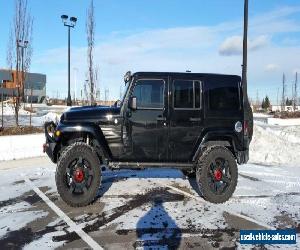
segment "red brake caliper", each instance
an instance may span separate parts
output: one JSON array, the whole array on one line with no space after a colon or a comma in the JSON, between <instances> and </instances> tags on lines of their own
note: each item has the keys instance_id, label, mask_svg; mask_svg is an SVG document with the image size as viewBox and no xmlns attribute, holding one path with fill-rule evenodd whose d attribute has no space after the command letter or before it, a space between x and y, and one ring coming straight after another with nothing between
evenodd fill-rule
<instances>
[{"instance_id":1,"label":"red brake caliper","mask_svg":"<svg viewBox=\"0 0 300 250\"><path fill-rule=\"evenodd\" d=\"M80 169L76 169L74 173L74 178L76 182L82 182L84 178L84 174L83 170L79 168Z\"/></svg>"},{"instance_id":2,"label":"red brake caliper","mask_svg":"<svg viewBox=\"0 0 300 250\"><path fill-rule=\"evenodd\" d=\"M214 171L214 177L216 181L220 181L222 178L222 171L219 169L218 169Z\"/></svg>"}]
</instances>

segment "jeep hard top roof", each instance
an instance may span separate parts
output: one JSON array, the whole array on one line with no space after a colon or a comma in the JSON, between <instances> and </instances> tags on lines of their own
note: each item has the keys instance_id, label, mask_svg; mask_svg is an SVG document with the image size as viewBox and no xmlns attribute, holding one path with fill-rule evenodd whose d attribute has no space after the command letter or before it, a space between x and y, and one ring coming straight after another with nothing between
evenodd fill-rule
<instances>
[{"instance_id":1,"label":"jeep hard top roof","mask_svg":"<svg viewBox=\"0 0 300 250\"><path fill-rule=\"evenodd\" d=\"M238 81L241 81L241 77L237 75L222 74L210 73L201 73L181 72L136 72L131 76L140 78L141 77L165 77L169 76L179 78L181 77L186 79L193 78L223 78L227 79L229 78L234 79Z\"/></svg>"}]
</instances>

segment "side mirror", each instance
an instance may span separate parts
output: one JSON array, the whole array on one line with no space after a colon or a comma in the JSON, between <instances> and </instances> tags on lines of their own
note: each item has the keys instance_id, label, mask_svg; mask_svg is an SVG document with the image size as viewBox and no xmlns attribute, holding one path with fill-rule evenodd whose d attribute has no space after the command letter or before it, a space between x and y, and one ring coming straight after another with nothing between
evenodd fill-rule
<instances>
[{"instance_id":1,"label":"side mirror","mask_svg":"<svg viewBox=\"0 0 300 250\"><path fill-rule=\"evenodd\" d=\"M131 71L130 71L126 72L126 74L124 75L124 79L125 85L126 87L126 85L131 79L132 78Z\"/></svg>"},{"instance_id":2,"label":"side mirror","mask_svg":"<svg viewBox=\"0 0 300 250\"><path fill-rule=\"evenodd\" d=\"M129 104L128 105L131 110L136 110L137 108L137 99L134 95L133 97L130 97L129 102Z\"/></svg>"}]
</instances>

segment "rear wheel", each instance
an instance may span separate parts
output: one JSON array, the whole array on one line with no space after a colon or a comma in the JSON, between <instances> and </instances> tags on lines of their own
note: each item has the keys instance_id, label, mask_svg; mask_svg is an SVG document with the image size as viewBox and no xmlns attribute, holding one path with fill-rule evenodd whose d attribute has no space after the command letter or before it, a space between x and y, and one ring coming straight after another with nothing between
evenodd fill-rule
<instances>
[{"instance_id":1,"label":"rear wheel","mask_svg":"<svg viewBox=\"0 0 300 250\"><path fill-rule=\"evenodd\" d=\"M235 190L237 184L238 172L237 165L235 159L230 150L224 147L219 146L215 146L207 149L198 161L197 167L196 176L197 183L202 194L205 200L214 203L222 203L227 201L232 195Z\"/></svg>"},{"instance_id":2,"label":"rear wheel","mask_svg":"<svg viewBox=\"0 0 300 250\"><path fill-rule=\"evenodd\" d=\"M77 142L70 146L65 149L62 154L57 165L56 174L56 183L58 192L64 201L71 206L78 207L87 205L92 202L95 198L98 190L100 186L101 178L101 171L99 158L93 148L86 144L87 143Z\"/></svg>"}]
</instances>

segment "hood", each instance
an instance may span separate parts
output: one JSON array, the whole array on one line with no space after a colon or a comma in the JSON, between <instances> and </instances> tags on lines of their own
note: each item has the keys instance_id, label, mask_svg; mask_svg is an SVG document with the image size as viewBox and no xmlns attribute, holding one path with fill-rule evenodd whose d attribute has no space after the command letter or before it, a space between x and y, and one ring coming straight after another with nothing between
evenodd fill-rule
<instances>
[{"instance_id":1,"label":"hood","mask_svg":"<svg viewBox=\"0 0 300 250\"><path fill-rule=\"evenodd\" d=\"M96 122L105 119L105 121L109 115L111 118L120 114L120 107L100 106L86 106L82 107L78 107L70 108L68 111L64 112L61 118L61 121L70 121L75 122L79 121L88 122Z\"/></svg>"}]
</instances>

